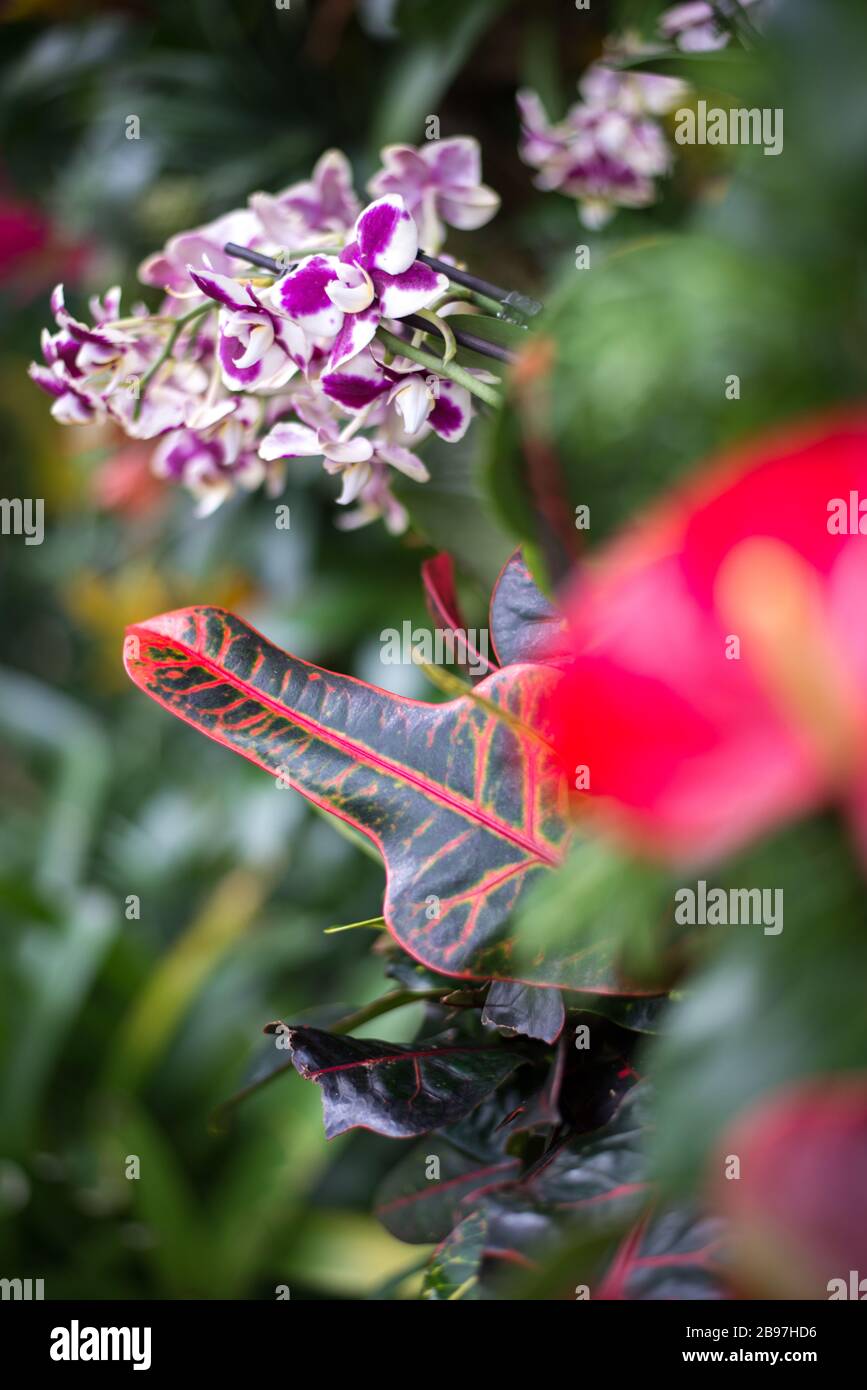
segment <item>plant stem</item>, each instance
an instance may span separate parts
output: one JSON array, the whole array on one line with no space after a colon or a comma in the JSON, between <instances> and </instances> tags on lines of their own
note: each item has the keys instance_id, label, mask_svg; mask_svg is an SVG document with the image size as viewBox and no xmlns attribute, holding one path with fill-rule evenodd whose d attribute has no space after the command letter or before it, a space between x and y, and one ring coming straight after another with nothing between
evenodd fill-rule
<instances>
[{"instance_id":1,"label":"plant stem","mask_svg":"<svg viewBox=\"0 0 867 1390\"><path fill-rule=\"evenodd\" d=\"M422 991L398 990L387 994L329 1026L329 1033L345 1034L373 1019L408 1004L426 1000L439 1000L450 991L440 988Z\"/></svg>"},{"instance_id":2,"label":"plant stem","mask_svg":"<svg viewBox=\"0 0 867 1390\"><path fill-rule=\"evenodd\" d=\"M475 396L496 408L501 405L501 396L496 390L474 377L465 369L453 362L445 365L437 358L421 349L417 348L380 326L376 334L394 353L406 357L424 367L435 375L443 376L462 386Z\"/></svg>"},{"instance_id":3,"label":"plant stem","mask_svg":"<svg viewBox=\"0 0 867 1390\"><path fill-rule=\"evenodd\" d=\"M139 417L145 393L151 381L162 366L172 354L175 345L183 329L193 321L211 312L215 305L209 304L200 306L174 321L174 326L168 337L165 346L157 359L142 377L139 384L139 392L134 412L135 420Z\"/></svg>"},{"instance_id":4,"label":"plant stem","mask_svg":"<svg viewBox=\"0 0 867 1390\"><path fill-rule=\"evenodd\" d=\"M343 925L336 925L324 929L324 934L333 934L356 928L369 927L378 929L386 924L383 916L378 916L373 918Z\"/></svg>"}]
</instances>

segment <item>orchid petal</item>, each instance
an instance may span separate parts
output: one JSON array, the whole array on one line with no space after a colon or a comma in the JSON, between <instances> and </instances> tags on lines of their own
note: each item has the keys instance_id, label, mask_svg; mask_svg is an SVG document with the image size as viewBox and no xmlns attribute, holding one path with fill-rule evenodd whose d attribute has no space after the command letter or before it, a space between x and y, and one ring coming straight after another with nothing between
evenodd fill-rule
<instances>
[{"instance_id":1,"label":"orchid petal","mask_svg":"<svg viewBox=\"0 0 867 1390\"><path fill-rule=\"evenodd\" d=\"M428 421L437 434L448 442L453 443L461 439L468 429L472 416L472 404L470 392L466 388L443 378L439 383L438 394L428 417Z\"/></svg>"},{"instance_id":2,"label":"orchid petal","mask_svg":"<svg viewBox=\"0 0 867 1390\"><path fill-rule=\"evenodd\" d=\"M447 290L449 282L446 276L430 269L421 262L417 261L409 268L397 276L381 271L375 271L373 277L379 299L380 311L383 317L399 319L426 307Z\"/></svg>"},{"instance_id":3,"label":"orchid petal","mask_svg":"<svg viewBox=\"0 0 867 1390\"><path fill-rule=\"evenodd\" d=\"M270 291L271 302L276 308L305 329L312 336L332 337L340 331L344 313L328 298L327 287L337 281L337 260L329 256L317 255L305 259L292 271L283 277Z\"/></svg>"},{"instance_id":4,"label":"orchid petal","mask_svg":"<svg viewBox=\"0 0 867 1390\"><path fill-rule=\"evenodd\" d=\"M333 343L327 370L332 373L350 359L356 357L372 340L379 324L379 311L372 306L361 313L345 316L342 328Z\"/></svg>"},{"instance_id":5,"label":"orchid petal","mask_svg":"<svg viewBox=\"0 0 867 1390\"><path fill-rule=\"evenodd\" d=\"M249 310L253 304L245 288L228 276L208 270L195 270L191 264L187 268L190 277L203 294L224 306L236 310Z\"/></svg>"},{"instance_id":6,"label":"orchid petal","mask_svg":"<svg viewBox=\"0 0 867 1390\"><path fill-rule=\"evenodd\" d=\"M367 207L356 221L354 233L363 262L372 268L394 275L405 271L415 260L418 249L417 230L401 196L393 194L378 199Z\"/></svg>"},{"instance_id":7,"label":"orchid petal","mask_svg":"<svg viewBox=\"0 0 867 1390\"><path fill-rule=\"evenodd\" d=\"M326 461L325 466L330 473L345 466L366 462L373 456L373 446L370 440L362 436L356 436L350 439L331 441L326 440L322 442L322 451Z\"/></svg>"},{"instance_id":8,"label":"orchid petal","mask_svg":"<svg viewBox=\"0 0 867 1390\"><path fill-rule=\"evenodd\" d=\"M422 460L409 450L401 446L393 445L380 445L377 449L378 457L415 481L422 483L429 481L430 475Z\"/></svg>"},{"instance_id":9,"label":"orchid petal","mask_svg":"<svg viewBox=\"0 0 867 1390\"><path fill-rule=\"evenodd\" d=\"M269 461L289 457L298 457L315 456L322 452L317 432L307 426L291 422L282 422L275 425L260 443L258 453L260 458Z\"/></svg>"}]
</instances>

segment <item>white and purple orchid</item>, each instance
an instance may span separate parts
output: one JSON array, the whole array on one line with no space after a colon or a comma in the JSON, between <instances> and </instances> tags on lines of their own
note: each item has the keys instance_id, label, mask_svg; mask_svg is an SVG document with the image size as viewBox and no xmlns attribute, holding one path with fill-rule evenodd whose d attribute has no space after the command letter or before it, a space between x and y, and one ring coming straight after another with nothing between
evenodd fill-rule
<instances>
[{"instance_id":1,"label":"white and purple orchid","mask_svg":"<svg viewBox=\"0 0 867 1390\"><path fill-rule=\"evenodd\" d=\"M331 338L328 368L331 373L360 352L372 340L382 319L401 319L427 307L448 289L448 278L417 260L418 236L416 225L399 195L387 195L370 204L357 218L350 243L337 256L317 255L305 259L270 291L273 305L313 336Z\"/></svg>"},{"instance_id":2,"label":"white and purple orchid","mask_svg":"<svg viewBox=\"0 0 867 1390\"><path fill-rule=\"evenodd\" d=\"M102 300L92 299L90 306L95 322L92 327L73 317L66 307L63 286L58 284L51 295L51 306L57 328L53 335L44 329L41 340L44 364L30 364L29 375L39 387L55 399L50 412L61 423L81 424L104 418L112 395L130 380L137 380L154 359L159 348L159 341L152 332L141 335L117 326L121 290L116 287L108 291ZM142 311L140 322L145 331L149 327L146 311Z\"/></svg>"},{"instance_id":3,"label":"white and purple orchid","mask_svg":"<svg viewBox=\"0 0 867 1390\"><path fill-rule=\"evenodd\" d=\"M301 326L285 316L276 313L263 304L252 285L242 286L230 277L210 272L198 272L190 268L190 278L203 294L220 305L217 355L224 384L228 389L252 392L278 390L288 383L300 367L306 367L310 359L311 347Z\"/></svg>"},{"instance_id":4,"label":"white and purple orchid","mask_svg":"<svg viewBox=\"0 0 867 1390\"><path fill-rule=\"evenodd\" d=\"M618 207L641 208L656 200L655 179L670 172L672 160L670 147L657 117L671 110L686 95L687 87L677 79L655 74L620 71L604 60L591 65L578 85L582 99L571 107L562 121L552 125L536 92L526 89L520 92L517 99L522 121L522 142L520 152L525 162L539 170L535 183L545 191L555 190L578 200L581 221L593 230L605 225ZM606 56L610 58L643 51L635 42L621 40L617 46L609 46Z\"/></svg>"},{"instance_id":5,"label":"white and purple orchid","mask_svg":"<svg viewBox=\"0 0 867 1390\"><path fill-rule=\"evenodd\" d=\"M659 19L659 30L663 37L674 42L681 51L694 53L715 51L726 47L730 41L731 31L720 19L720 10L724 10L723 3L718 3L716 8L705 0L690 0L690 2L678 4L665 11ZM737 0L740 9L749 9L757 0Z\"/></svg>"},{"instance_id":6,"label":"white and purple orchid","mask_svg":"<svg viewBox=\"0 0 867 1390\"><path fill-rule=\"evenodd\" d=\"M233 242L252 247L262 246L266 240L266 235L255 213L248 209L240 209L228 213L205 226L180 233L169 239L164 249L146 258L139 267L138 276L142 283L162 290L167 294L186 301L196 295L190 283L190 269L229 275L236 269L236 263L224 250L225 243Z\"/></svg>"},{"instance_id":7,"label":"white and purple orchid","mask_svg":"<svg viewBox=\"0 0 867 1390\"><path fill-rule=\"evenodd\" d=\"M358 215L361 206L353 188L351 167L345 155L340 150L329 150L317 161L310 180L293 184L278 194L256 193L249 198L249 207L258 218L266 235L279 246L294 248L301 247L314 236L321 240L349 231Z\"/></svg>"},{"instance_id":8,"label":"white and purple orchid","mask_svg":"<svg viewBox=\"0 0 867 1390\"><path fill-rule=\"evenodd\" d=\"M396 357L387 363L382 345L375 342L335 370L322 374L321 383L325 395L348 413L368 411L375 401L387 408L380 415L385 421L389 408L397 415L408 438L418 439L426 425L448 442L455 443L464 436L472 418L472 398L468 388L431 372L422 366L404 357ZM487 375L476 371L479 377Z\"/></svg>"},{"instance_id":9,"label":"white and purple orchid","mask_svg":"<svg viewBox=\"0 0 867 1390\"><path fill-rule=\"evenodd\" d=\"M296 413L302 417L302 422L287 420L276 423L260 443L259 456L267 462L304 457L322 457L325 471L341 477L343 487L337 500L340 505L349 504L356 499L373 475L377 463L395 468L417 482L427 482L429 475L426 465L407 446L409 441L398 424L389 429L384 422L370 438L359 433L360 425L368 422L359 417L341 428L337 418L319 403L311 412L301 404L296 406Z\"/></svg>"},{"instance_id":10,"label":"white and purple orchid","mask_svg":"<svg viewBox=\"0 0 867 1390\"><path fill-rule=\"evenodd\" d=\"M444 140L431 141L417 148L406 145L391 145L381 151L383 167L368 183L368 191L377 198L395 194L402 197L406 208L416 223L421 247L430 254L437 254L445 241L446 224L461 230L476 230L491 220L500 207L500 197L482 182L480 147L474 138L460 137Z\"/></svg>"},{"instance_id":11,"label":"white and purple orchid","mask_svg":"<svg viewBox=\"0 0 867 1390\"><path fill-rule=\"evenodd\" d=\"M44 362L31 366L33 381L53 397L52 414L63 423L103 422L117 425L132 438L157 440L152 467L159 476L188 488L204 515L235 492L263 486L275 496L284 484L289 459L319 456L326 471L340 478L343 524L350 528L380 517L394 534L407 526L407 511L391 492L389 479L396 471L420 483L430 475L414 448L433 432L450 443L462 438L472 418L473 394L496 405L495 377L438 356L436 332L454 350L454 338L433 318L430 339L411 337L406 319L434 307L450 288L451 278L419 257L420 235L438 248L445 224L470 229L488 221L499 201L482 183L477 142L458 138L417 150L394 147L383 152L382 194L360 211L347 159L334 149L320 157L309 180L290 185L279 194L253 193L247 206L169 239L164 249L142 262L140 279L166 296L154 314L141 305L121 321L118 290L91 302L92 324L81 322L67 311L60 286L52 299L57 331L43 334ZM229 242L265 256L265 275L245 268L243 258L224 250ZM274 262L297 262L281 275Z\"/></svg>"},{"instance_id":12,"label":"white and purple orchid","mask_svg":"<svg viewBox=\"0 0 867 1390\"><path fill-rule=\"evenodd\" d=\"M153 458L152 467L155 475L183 484L197 500L197 515L208 516L239 487L251 492L268 477L267 465L257 455L255 433L259 415L258 405L250 398L236 397L231 400L189 411L189 424L162 435Z\"/></svg>"}]
</instances>

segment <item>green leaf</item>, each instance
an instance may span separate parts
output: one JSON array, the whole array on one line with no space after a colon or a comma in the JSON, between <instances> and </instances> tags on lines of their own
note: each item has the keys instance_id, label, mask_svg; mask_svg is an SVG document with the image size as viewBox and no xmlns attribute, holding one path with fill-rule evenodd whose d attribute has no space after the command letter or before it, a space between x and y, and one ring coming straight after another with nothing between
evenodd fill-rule
<instances>
[{"instance_id":1,"label":"green leaf","mask_svg":"<svg viewBox=\"0 0 867 1390\"><path fill-rule=\"evenodd\" d=\"M423 1298L436 1301L450 1301L462 1299L477 1300L480 1296L479 1277L487 1233L487 1220L483 1214L474 1211L454 1229L435 1253L425 1277L422 1293Z\"/></svg>"},{"instance_id":2,"label":"green leaf","mask_svg":"<svg viewBox=\"0 0 867 1390\"><path fill-rule=\"evenodd\" d=\"M735 885L758 883L781 889L785 908L782 932L767 936L761 926L703 927L706 963L682 989L682 997L670 1015L670 1029L649 1048L646 1065L657 1089L657 1123L653 1144L654 1167L668 1190L682 1192L697 1188L706 1179L706 1165L726 1129L742 1111L764 1096L800 1079L867 1066L867 1022L863 1002L867 963L867 935L863 932L865 894L858 867L832 819L786 831L743 853L725 867L725 882Z\"/></svg>"}]
</instances>

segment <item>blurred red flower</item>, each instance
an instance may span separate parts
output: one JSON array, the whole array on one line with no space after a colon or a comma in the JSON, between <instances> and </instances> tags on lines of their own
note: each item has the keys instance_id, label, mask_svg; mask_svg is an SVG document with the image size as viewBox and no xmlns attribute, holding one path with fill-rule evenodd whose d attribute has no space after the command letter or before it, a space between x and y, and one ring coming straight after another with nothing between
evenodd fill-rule
<instances>
[{"instance_id":1,"label":"blurred red flower","mask_svg":"<svg viewBox=\"0 0 867 1390\"><path fill-rule=\"evenodd\" d=\"M74 281L79 278L90 253L85 246L62 241L49 218L37 204L22 199L0 185L0 288L11 293L19 303L25 302L59 281Z\"/></svg>"},{"instance_id":2,"label":"blurred red flower","mask_svg":"<svg viewBox=\"0 0 867 1390\"><path fill-rule=\"evenodd\" d=\"M728 1220L735 1277L744 1293L760 1297L867 1300L867 1078L863 1076L821 1078L763 1099L728 1130L717 1155L717 1170L710 1184L710 1204ZM733 1158L739 1160L739 1176L733 1176Z\"/></svg>"},{"instance_id":3,"label":"blurred red flower","mask_svg":"<svg viewBox=\"0 0 867 1390\"><path fill-rule=\"evenodd\" d=\"M720 854L780 821L792 818L838 794L847 801L867 845L867 787L865 760L867 720L867 533L867 453L867 412L826 418L748 446L677 492L583 569L565 597L574 657L554 698L553 722L575 786L582 788L585 807L646 850L669 857Z\"/></svg>"}]
</instances>

